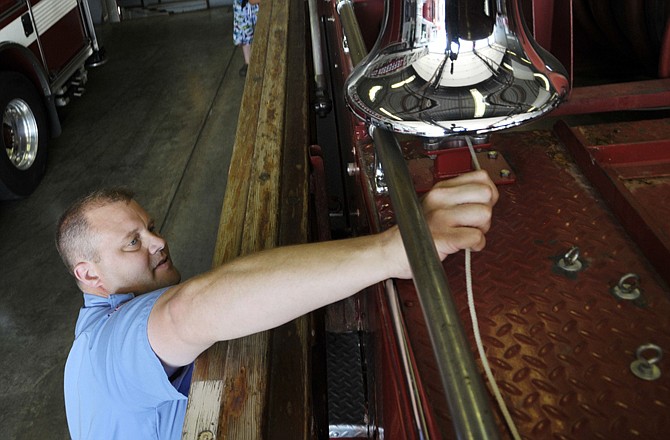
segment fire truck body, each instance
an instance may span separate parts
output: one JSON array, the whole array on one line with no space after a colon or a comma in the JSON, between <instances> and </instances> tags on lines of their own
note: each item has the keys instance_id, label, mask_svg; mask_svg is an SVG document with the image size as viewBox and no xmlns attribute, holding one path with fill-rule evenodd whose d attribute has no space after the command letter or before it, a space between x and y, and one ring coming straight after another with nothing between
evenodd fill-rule
<instances>
[{"instance_id":1,"label":"fire truck body","mask_svg":"<svg viewBox=\"0 0 670 440\"><path fill-rule=\"evenodd\" d=\"M667 251L648 254L649 236L636 242L641 230L654 227L652 222L638 220L630 231L623 231L628 218L664 218L659 235L667 234L666 202L668 198L667 161L667 151L651 160L643 160L652 143L667 142L667 119L572 127L561 121L551 130L521 131L493 134L477 147L479 162L498 182L502 198L495 209L495 223L487 238L487 251L473 256L471 272L475 290L472 303L468 303L463 253L448 257L443 264L460 321L477 362L477 373L484 377L482 357L476 352L474 333L479 333L498 387L522 438L659 438L667 430L666 407L669 397L667 380L655 369L669 340L666 262ZM420 296L412 281L397 280L372 288L333 315L341 316L350 310L348 323L329 329L331 346L349 337L360 358L345 368L342 361L329 363L329 380L341 391L329 401L330 438L456 438L470 427L457 424L462 409L459 401L454 405L440 378L439 364ZM397 214L380 178L379 155L368 125L352 115L345 103L345 83L353 68L349 53L355 53L342 31L342 2L334 1L322 9L327 56L336 125L342 157L330 156L348 171L341 193L328 194L342 210L331 223L345 225L356 235L380 231L394 223ZM399 136L399 144L418 194L446 176L472 169L467 149L452 146L428 151L417 138ZM380 28L384 1L352 2L369 51ZM513 438L487 379L488 400L501 438ZM586 90L575 89L566 112L589 113L588 100L582 98ZM350 385L356 364L361 366L365 398ZM326 135L318 140L325 155L335 148ZM359 329L358 338L343 334L341 328ZM609 97L607 110L621 110L613 97ZM628 157L619 164L611 155L619 152ZM640 374L640 365L649 365L649 374ZM478 324L471 321L471 308L479 317ZM630 85L628 102L636 96ZM569 268L572 255L578 264ZM347 371L345 381L336 378ZM628 288L636 294L620 293Z\"/></svg>"},{"instance_id":2,"label":"fire truck body","mask_svg":"<svg viewBox=\"0 0 670 440\"><path fill-rule=\"evenodd\" d=\"M1 0L0 5L0 105L3 117L3 141L5 154L0 154L0 198L7 199L26 197L36 188L45 170L48 138L59 136L61 130L56 107L68 104L71 97L81 95L86 80L87 59L91 65L91 56L99 54L87 2L75 0Z\"/></svg>"}]
</instances>

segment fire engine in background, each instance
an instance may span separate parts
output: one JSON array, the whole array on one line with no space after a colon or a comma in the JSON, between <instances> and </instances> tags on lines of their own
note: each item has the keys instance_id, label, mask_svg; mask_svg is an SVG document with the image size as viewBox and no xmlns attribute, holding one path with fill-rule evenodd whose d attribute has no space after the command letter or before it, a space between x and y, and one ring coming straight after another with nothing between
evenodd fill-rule
<instances>
[{"instance_id":1,"label":"fire engine in background","mask_svg":"<svg viewBox=\"0 0 670 440\"><path fill-rule=\"evenodd\" d=\"M86 68L104 63L103 52L98 46L87 0L0 0L0 110L2 114L2 132L0 150L0 199L16 199L30 195L40 182L46 167L47 146L49 138L59 136L62 130L56 108L68 103L71 97L80 95L87 78Z\"/></svg>"}]
</instances>

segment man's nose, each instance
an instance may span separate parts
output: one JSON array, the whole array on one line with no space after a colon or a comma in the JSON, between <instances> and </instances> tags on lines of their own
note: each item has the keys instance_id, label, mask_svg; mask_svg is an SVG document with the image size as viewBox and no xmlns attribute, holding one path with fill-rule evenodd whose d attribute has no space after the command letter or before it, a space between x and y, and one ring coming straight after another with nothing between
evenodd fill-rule
<instances>
[{"instance_id":1,"label":"man's nose","mask_svg":"<svg viewBox=\"0 0 670 440\"><path fill-rule=\"evenodd\" d=\"M165 239L164 239L158 235L154 234L150 234L149 249L150 253L153 254L159 252L165 248L166 244L166 243Z\"/></svg>"}]
</instances>

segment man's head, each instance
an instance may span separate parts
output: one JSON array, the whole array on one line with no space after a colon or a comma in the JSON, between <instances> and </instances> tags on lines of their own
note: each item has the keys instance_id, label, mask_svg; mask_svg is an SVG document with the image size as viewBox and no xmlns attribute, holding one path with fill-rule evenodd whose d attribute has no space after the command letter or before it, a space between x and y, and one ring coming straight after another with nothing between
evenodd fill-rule
<instances>
[{"instance_id":1,"label":"man's head","mask_svg":"<svg viewBox=\"0 0 670 440\"><path fill-rule=\"evenodd\" d=\"M94 192L76 201L62 216L58 224L56 244L64 263L75 277L79 286L83 291L104 296L115 293L131 293L141 294L178 283L181 275L172 264L167 243L155 230L154 221L134 199L132 193L123 189L102 189Z\"/></svg>"}]
</instances>

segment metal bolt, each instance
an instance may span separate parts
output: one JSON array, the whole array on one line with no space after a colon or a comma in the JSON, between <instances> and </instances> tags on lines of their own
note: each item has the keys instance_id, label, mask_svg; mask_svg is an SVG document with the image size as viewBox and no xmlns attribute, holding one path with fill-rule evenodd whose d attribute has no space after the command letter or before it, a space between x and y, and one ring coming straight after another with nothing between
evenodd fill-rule
<instances>
[{"instance_id":1,"label":"metal bolt","mask_svg":"<svg viewBox=\"0 0 670 440\"><path fill-rule=\"evenodd\" d=\"M661 375L661 370L656 364L662 359L662 350L658 345L648 343L650 344L644 344L638 347L636 351L636 360L631 363L630 368L634 375L641 379L650 381L658 379ZM644 353L652 352L652 357L648 358L644 357Z\"/></svg>"},{"instance_id":2,"label":"metal bolt","mask_svg":"<svg viewBox=\"0 0 670 440\"><path fill-rule=\"evenodd\" d=\"M502 178L506 178L510 176L511 175L511 171L507 169L503 169L501 170L500 171L500 175Z\"/></svg>"},{"instance_id":3,"label":"metal bolt","mask_svg":"<svg viewBox=\"0 0 670 440\"><path fill-rule=\"evenodd\" d=\"M207 430L205 431L203 431L198 434L197 440L214 440L214 435L211 431Z\"/></svg>"},{"instance_id":4,"label":"metal bolt","mask_svg":"<svg viewBox=\"0 0 670 440\"><path fill-rule=\"evenodd\" d=\"M558 266L562 269L571 272L575 272L581 270L583 266L579 258L579 247L573 246L568 251L558 262Z\"/></svg>"},{"instance_id":5,"label":"metal bolt","mask_svg":"<svg viewBox=\"0 0 670 440\"><path fill-rule=\"evenodd\" d=\"M438 149L442 140L442 138L425 138L423 139L424 149L429 150L434 150Z\"/></svg>"},{"instance_id":6,"label":"metal bolt","mask_svg":"<svg viewBox=\"0 0 670 440\"><path fill-rule=\"evenodd\" d=\"M612 294L618 298L628 300L634 300L640 297L641 293L639 286L640 277L634 273L627 273L621 277L617 285L611 289Z\"/></svg>"},{"instance_id":7,"label":"metal bolt","mask_svg":"<svg viewBox=\"0 0 670 440\"><path fill-rule=\"evenodd\" d=\"M374 174L375 190L378 195L384 195L388 193L388 187L386 183L384 171L381 163L376 156L375 159L375 167Z\"/></svg>"},{"instance_id":8,"label":"metal bolt","mask_svg":"<svg viewBox=\"0 0 670 440\"><path fill-rule=\"evenodd\" d=\"M360 170L360 168L354 163L348 163L347 166L347 174L352 177L359 174Z\"/></svg>"},{"instance_id":9,"label":"metal bolt","mask_svg":"<svg viewBox=\"0 0 670 440\"><path fill-rule=\"evenodd\" d=\"M492 151L488 151L487 155L489 159L495 160L496 159L497 159L499 154L498 151L494 150L490 150Z\"/></svg>"}]
</instances>

